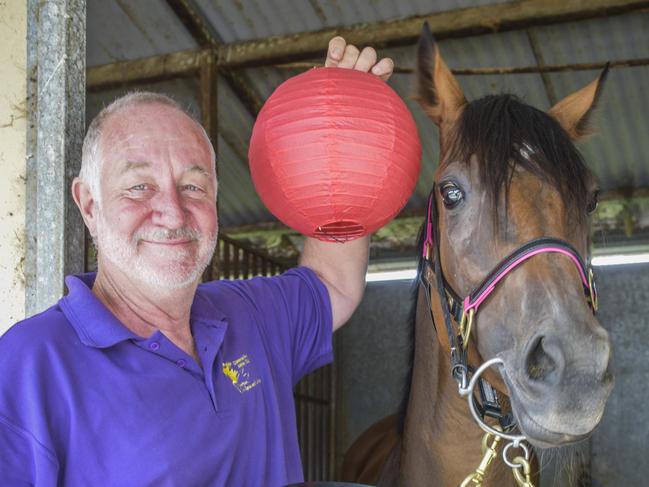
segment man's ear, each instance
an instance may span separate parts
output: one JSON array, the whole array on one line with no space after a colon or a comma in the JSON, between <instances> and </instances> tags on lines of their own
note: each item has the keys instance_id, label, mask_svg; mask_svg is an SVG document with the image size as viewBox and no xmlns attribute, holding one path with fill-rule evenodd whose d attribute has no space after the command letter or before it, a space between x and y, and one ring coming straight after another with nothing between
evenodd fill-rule
<instances>
[{"instance_id":1,"label":"man's ear","mask_svg":"<svg viewBox=\"0 0 649 487\"><path fill-rule=\"evenodd\" d=\"M98 207L97 202L91 192L89 185L78 177L75 177L72 183L72 196L81 213L83 219L88 229L90 234L93 238L96 236L97 214Z\"/></svg>"},{"instance_id":2,"label":"man's ear","mask_svg":"<svg viewBox=\"0 0 649 487\"><path fill-rule=\"evenodd\" d=\"M577 141L590 134L589 120L597 105L609 70L608 64L601 73L598 78L579 90L567 96L552 107L548 113L555 118L568 134L573 142Z\"/></svg>"}]
</instances>

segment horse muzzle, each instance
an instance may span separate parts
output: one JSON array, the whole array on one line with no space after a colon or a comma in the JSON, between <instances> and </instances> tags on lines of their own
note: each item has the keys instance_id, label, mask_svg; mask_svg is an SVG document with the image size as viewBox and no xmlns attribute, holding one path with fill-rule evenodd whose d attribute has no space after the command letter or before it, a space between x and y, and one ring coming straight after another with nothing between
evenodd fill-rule
<instances>
[{"instance_id":1,"label":"horse muzzle","mask_svg":"<svg viewBox=\"0 0 649 487\"><path fill-rule=\"evenodd\" d=\"M590 335L579 343L556 335L538 334L532 338L523 350L522 357L512 360L505 360L505 382L508 386L513 411L520 429L535 446L544 448L560 446L581 441L593 431L602 418L606 402L612 390L614 381L609 369L611 356L610 341L602 328L603 333ZM520 364L514 368L507 366L511 362Z\"/></svg>"}]
</instances>

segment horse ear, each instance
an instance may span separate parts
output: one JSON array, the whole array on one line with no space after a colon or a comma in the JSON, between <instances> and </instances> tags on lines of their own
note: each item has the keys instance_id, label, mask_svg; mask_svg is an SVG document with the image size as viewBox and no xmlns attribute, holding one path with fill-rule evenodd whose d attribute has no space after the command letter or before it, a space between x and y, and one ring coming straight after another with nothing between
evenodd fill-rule
<instances>
[{"instance_id":1,"label":"horse ear","mask_svg":"<svg viewBox=\"0 0 649 487\"><path fill-rule=\"evenodd\" d=\"M415 98L426 112L438 126L445 121L455 120L461 107L466 104L466 99L460 86L441 56L427 22L425 21L418 45L417 84L417 91Z\"/></svg>"},{"instance_id":2,"label":"horse ear","mask_svg":"<svg viewBox=\"0 0 649 487\"><path fill-rule=\"evenodd\" d=\"M579 90L569 95L557 103L549 110L549 114L556 119L568 134L572 140L576 142L591 133L589 125L590 118L596 107L600 97L609 69L608 63L597 79Z\"/></svg>"}]
</instances>

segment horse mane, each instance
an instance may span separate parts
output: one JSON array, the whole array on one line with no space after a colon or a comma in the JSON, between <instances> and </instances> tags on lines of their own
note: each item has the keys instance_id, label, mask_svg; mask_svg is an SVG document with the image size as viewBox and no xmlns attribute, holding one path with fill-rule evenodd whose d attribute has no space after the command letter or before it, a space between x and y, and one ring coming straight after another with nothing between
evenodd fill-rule
<instances>
[{"instance_id":1,"label":"horse mane","mask_svg":"<svg viewBox=\"0 0 649 487\"><path fill-rule=\"evenodd\" d=\"M451 142L451 148L445 162L461 161L468 165L472 156L477 158L480 178L491 197L494 208L500 208L499 202L504 190L505 212L514 169L519 165L546 181L557 189L564 203L568 220L578 224L583 223L589 198L588 179L591 174L584 161L582 156L565 131L555 119L546 113L522 102L517 96L509 94L487 95L466 105L455 127ZM397 416L399 433L403 433L403 429L411 387L413 362L417 301L420 278L424 268L422 254L424 238L425 221L419 232L417 243L418 264L416 277L412 287L412 299L409 317L409 364L402 398ZM493 216L497 229L499 221L506 221L507 216L500 220L497 212Z\"/></svg>"}]
</instances>

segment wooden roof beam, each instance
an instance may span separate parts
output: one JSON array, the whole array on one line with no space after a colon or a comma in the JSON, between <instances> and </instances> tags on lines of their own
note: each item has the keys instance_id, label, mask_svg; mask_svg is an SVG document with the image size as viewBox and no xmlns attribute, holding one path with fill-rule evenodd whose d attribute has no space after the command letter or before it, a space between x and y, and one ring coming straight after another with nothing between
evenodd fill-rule
<instances>
[{"instance_id":1,"label":"wooden roof beam","mask_svg":"<svg viewBox=\"0 0 649 487\"><path fill-rule=\"evenodd\" d=\"M326 49L329 39L341 34L347 41L360 46L390 47L415 44L420 34L423 22L427 21L437 39L469 36L591 18L623 13L649 7L648 0L519 0L512 2L461 9L395 20L358 24L347 27L339 27L313 32L300 33L255 40L236 42L221 46L219 50L219 66L255 66L279 63L321 55Z\"/></svg>"},{"instance_id":2,"label":"wooden roof beam","mask_svg":"<svg viewBox=\"0 0 649 487\"><path fill-rule=\"evenodd\" d=\"M197 75L200 69L203 56L209 56L211 52L209 49L201 50L182 51L168 54L133 60L118 62L87 68L86 81L87 90L92 92L128 84L160 81L184 77L189 77Z\"/></svg>"}]
</instances>

